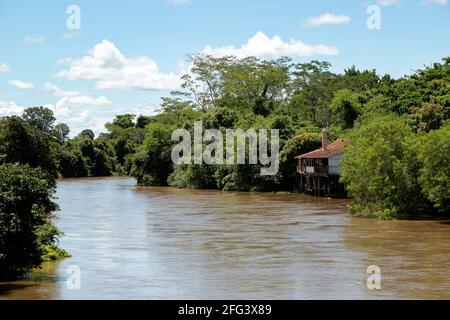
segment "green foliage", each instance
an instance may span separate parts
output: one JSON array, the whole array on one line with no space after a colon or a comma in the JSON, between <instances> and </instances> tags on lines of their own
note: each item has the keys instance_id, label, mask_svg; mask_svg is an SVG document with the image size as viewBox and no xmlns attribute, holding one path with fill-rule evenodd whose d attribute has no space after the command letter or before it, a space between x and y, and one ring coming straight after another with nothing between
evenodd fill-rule
<instances>
[{"instance_id":1,"label":"green foliage","mask_svg":"<svg viewBox=\"0 0 450 320\"><path fill-rule=\"evenodd\" d=\"M210 109L206 112L202 118L204 127L207 128L213 128L221 130L229 128L233 128L238 121L240 117L239 113L235 110L231 110L224 107L220 107L218 108L214 108Z\"/></svg>"},{"instance_id":2,"label":"green foliage","mask_svg":"<svg viewBox=\"0 0 450 320\"><path fill-rule=\"evenodd\" d=\"M376 91L387 97L391 102L393 111L399 114L409 115L412 109L419 108L425 103L430 103L443 106L447 111L450 106L450 58L444 58L442 63L436 63L421 70L416 71L413 75L401 79L396 81L389 81L382 84Z\"/></svg>"},{"instance_id":3,"label":"green foliage","mask_svg":"<svg viewBox=\"0 0 450 320\"><path fill-rule=\"evenodd\" d=\"M116 171L119 173L130 174L132 162L131 163L131 158L136 152L138 148L142 143L144 138L144 129L142 121L144 121L142 117L139 118L141 123L138 125L133 122L135 117L134 115L127 114L116 116L112 123L107 123L106 127L109 133L105 138L113 147L116 161ZM152 121L147 117L145 121Z\"/></svg>"},{"instance_id":4,"label":"green foliage","mask_svg":"<svg viewBox=\"0 0 450 320\"><path fill-rule=\"evenodd\" d=\"M369 91L377 88L383 80L377 74L375 70L357 70L355 66L353 66L350 68L345 70L344 75L341 76L339 87L345 88L351 91L360 93Z\"/></svg>"},{"instance_id":5,"label":"green foliage","mask_svg":"<svg viewBox=\"0 0 450 320\"><path fill-rule=\"evenodd\" d=\"M33 107L25 110L23 117L8 117L0 118L0 278L10 278L18 276L33 268L38 267L43 260L67 256L67 252L57 246L59 237L63 235L51 222L51 213L59 208L53 201L56 184L57 168L57 158L69 132L67 125L61 124L54 126L55 119L51 110L41 107Z\"/></svg>"},{"instance_id":6,"label":"green foliage","mask_svg":"<svg viewBox=\"0 0 450 320\"><path fill-rule=\"evenodd\" d=\"M82 131L79 135L80 138L83 138L87 140L93 140L95 139L95 135L93 131L90 129L86 129Z\"/></svg>"},{"instance_id":7,"label":"green foliage","mask_svg":"<svg viewBox=\"0 0 450 320\"><path fill-rule=\"evenodd\" d=\"M335 93L330 105L331 113L335 118L337 123L341 125L345 129L352 128L354 123L358 117L361 112L361 99L360 95L353 92L347 89L342 89Z\"/></svg>"},{"instance_id":8,"label":"green foliage","mask_svg":"<svg viewBox=\"0 0 450 320\"><path fill-rule=\"evenodd\" d=\"M132 164L131 175L136 178L138 184L150 186L151 185L166 185L168 177L172 173L173 169L171 158L172 143L171 138L171 133L176 128L160 124L148 124L145 129L145 137L143 143L131 160Z\"/></svg>"},{"instance_id":9,"label":"green foliage","mask_svg":"<svg viewBox=\"0 0 450 320\"><path fill-rule=\"evenodd\" d=\"M113 148L107 138L101 136L94 140L94 133L90 130L84 130L75 138L65 143L60 152L60 174L64 177L75 177L98 176L111 176L115 171L116 160Z\"/></svg>"},{"instance_id":10,"label":"green foliage","mask_svg":"<svg viewBox=\"0 0 450 320\"><path fill-rule=\"evenodd\" d=\"M43 251L42 260L45 261L52 261L59 260L65 258L67 258L71 256L67 251L55 245L51 244L52 245L43 245Z\"/></svg>"},{"instance_id":11,"label":"green foliage","mask_svg":"<svg viewBox=\"0 0 450 320\"><path fill-rule=\"evenodd\" d=\"M254 181L253 181L259 172L259 167L256 165L229 165L219 167L215 174L216 181L219 188L225 191L255 191Z\"/></svg>"},{"instance_id":12,"label":"green foliage","mask_svg":"<svg viewBox=\"0 0 450 320\"><path fill-rule=\"evenodd\" d=\"M55 226L47 219L46 223L37 227L36 230L37 239L42 249L42 261L51 261L58 260L63 258L70 257L70 254L65 250L57 246L60 237L65 235Z\"/></svg>"},{"instance_id":13,"label":"green foliage","mask_svg":"<svg viewBox=\"0 0 450 320\"><path fill-rule=\"evenodd\" d=\"M199 55L192 57L193 66L190 75L184 76L183 89L187 90L181 95L190 100L190 104L204 111L213 107L224 107L228 109L243 110L262 115L267 115L278 108L285 98L284 91L289 85L289 59L266 61L251 57L240 59L229 57L217 58L208 56Z\"/></svg>"},{"instance_id":14,"label":"green foliage","mask_svg":"<svg viewBox=\"0 0 450 320\"><path fill-rule=\"evenodd\" d=\"M134 127L135 125L134 121L135 115L130 114L127 114L123 115L117 115L113 122L113 125L117 126L123 129Z\"/></svg>"},{"instance_id":15,"label":"green foliage","mask_svg":"<svg viewBox=\"0 0 450 320\"><path fill-rule=\"evenodd\" d=\"M380 114L393 113L393 110L390 101L390 99L380 94L378 94L370 98L364 106L364 112L374 114Z\"/></svg>"},{"instance_id":16,"label":"green foliage","mask_svg":"<svg viewBox=\"0 0 450 320\"><path fill-rule=\"evenodd\" d=\"M217 166L209 165L204 164L200 165L182 165L176 166L174 170L168 178L168 182L169 186L180 188L205 189L212 189L217 188L217 184L214 175Z\"/></svg>"},{"instance_id":17,"label":"green foliage","mask_svg":"<svg viewBox=\"0 0 450 320\"><path fill-rule=\"evenodd\" d=\"M418 164L412 145L414 136L404 120L393 115L375 116L364 121L361 126L352 130L348 137L350 142L346 149L344 158L341 163L341 181L347 185L348 191L353 200L351 209L355 213L376 215L383 218L394 218L399 213L417 213L426 209L417 180L418 176Z\"/></svg>"},{"instance_id":18,"label":"green foliage","mask_svg":"<svg viewBox=\"0 0 450 320\"><path fill-rule=\"evenodd\" d=\"M16 163L27 164L34 168L39 167L45 171L49 182L53 181L57 174L57 163L55 159L56 155L51 143L49 136L35 127L28 124L19 117L6 117L0 119L0 163Z\"/></svg>"},{"instance_id":19,"label":"green foliage","mask_svg":"<svg viewBox=\"0 0 450 320\"><path fill-rule=\"evenodd\" d=\"M63 123L60 123L56 125L54 129L54 134L57 141L61 144L65 143L69 138L70 129L67 124Z\"/></svg>"},{"instance_id":20,"label":"green foliage","mask_svg":"<svg viewBox=\"0 0 450 320\"><path fill-rule=\"evenodd\" d=\"M331 64L327 62L312 61L309 63L302 63L294 66L295 70L292 74L295 77L292 85L294 90L291 108L302 114L305 120L311 121L315 126L327 126L329 123L330 112L329 111L329 105L333 96L333 92L337 89L336 84L338 80L338 76L330 71Z\"/></svg>"},{"instance_id":21,"label":"green foliage","mask_svg":"<svg viewBox=\"0 0 450 320\"><path fill-rule=\"evenodd\" d=\"M447 123L450 118L450 107L445 107L441 105L437 104L429 103L423 103L421 107L415 107L411 108L410 123L414 130L428 132L432 130L438 129L446 123Z\"/></svg>"},{"instance_id":22,"label":"green foliage","mask_svg":"<svg viewBox=\"0 0 450 320\"><path fill-rule=\"evenodd\" d=\"M40 265L45 250L44 245L55 245L55 241L59 233L55 227L51 226L48 220L49 214L57 209L57 205L53 202L54 186L48 182L47 176L43 170L26 165L14 164L1 164L0 170L0 278L7 278L14 277Z\"/></svg>"},{"instance_id":23,"label":"green foliage","mask_svg":"<svg viewBox=\"0 0 450 320\"><path fill-rule=\"evenodd\" d=\"M423 192L427 197L441 213L450 213L450 124L437 130L433 130L429 133L421 136L416 145L418 152L418 158L421 164L419 183L422 188Z\"/></svg>"},{"instance_id":24,"label":"green foliage","mask_svg":"<svg viewBox=\"0 0 450 320\"><path fill-rule=\"evenodd\" d=\"M56 120L51 110L47 108L41 106L39 107L35 107L27 108L22 115L22 119L30 125L35 127L44 133L51 134L54 129L54 121Z\"/></svg>"}]
</instances>

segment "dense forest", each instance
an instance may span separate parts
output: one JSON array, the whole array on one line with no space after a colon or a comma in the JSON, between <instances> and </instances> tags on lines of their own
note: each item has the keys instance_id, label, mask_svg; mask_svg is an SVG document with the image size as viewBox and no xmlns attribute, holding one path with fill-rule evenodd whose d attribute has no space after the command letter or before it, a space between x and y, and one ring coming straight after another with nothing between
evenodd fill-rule
<instances>
[{"instance_id":1,"label":"dense forest","mask_svg":"<svg viewBox=\"0 0 450 320\"><path fill-rule=\"evenodd\" d=\"M119 115L110 123L106 123L106 132L95 137L93 130L85 130L71 139L68 125L56 122L51 110L41 107L28 108L22 116L0 117L0 277L19 274L39 265L42 260L68 254L56 246L60 233L51 223L51 214L58 208L53 199L57 177L74 177L128 175L135 177L138 184L147 186L162 185L184 188L210 188L231 191L295 191L299 184L294 157L320 147L320 130L327 126L331 139L344 138L349 141L342 163L341 181L345 184L352 200L351 213L389 219L420 214L448 214L450 210L450 57L400 79L378 75L375 70L357 70L354 66L339 74L332 72L328 62L295 63L288 58L266 61L252 57L241 59L230 57L193 56L191 72L183 77L182 89L162 99L161 108L154 116ZM182 128L192 131L194 122L202 119L204 128L280 129L280 171L274 176L260 176L260 165L173 165L171 158L171 131Z\"/></svg>"}]
</instances>

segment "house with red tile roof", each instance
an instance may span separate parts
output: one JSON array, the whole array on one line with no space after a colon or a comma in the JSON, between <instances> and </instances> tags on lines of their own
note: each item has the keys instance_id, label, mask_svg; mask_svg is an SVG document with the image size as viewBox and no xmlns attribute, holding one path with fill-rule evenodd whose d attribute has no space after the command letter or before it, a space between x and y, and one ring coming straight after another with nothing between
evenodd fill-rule
<instances>
[{"instance_id":1,"label":"house with red tile roof","mask_svg":"<svg viewBox=\"0 0 450 320\"><path fill-rule=\"evenodd\" d=\"M339 139L331 143L328 143L328 132L325 128L322 132L322 147L316 150L294 157L298 162L297 171L300 175L301 179L301 183L300 190L304 193L319 196L340 197L344 197L346 193L344 186L339 182L340 161L342 158L347 141L343 139Z\"/></svg>"}]
</instances>

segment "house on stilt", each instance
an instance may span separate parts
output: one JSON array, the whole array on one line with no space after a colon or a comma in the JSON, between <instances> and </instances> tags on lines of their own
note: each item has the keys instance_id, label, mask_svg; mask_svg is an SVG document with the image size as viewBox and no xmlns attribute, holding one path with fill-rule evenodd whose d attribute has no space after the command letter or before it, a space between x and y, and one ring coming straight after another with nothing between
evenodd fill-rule
<instances>
[{"instance_id":1,"label":"house on stilt","mask_svg":"<svg viewBox=\"0 0 450 320\"><path fill-rule=\"evenodd\" d=\"M300 175L300 192L303 193L317 196L338 197L346 197L346 192L345 188L339 181L340 161L343 155L344 149L347 142L343 139L339 139L329 144L328 141L328 132L325 128L322 132L322 148L294 157L298 162L297 170Z\"/></svg>"}]
</instances>

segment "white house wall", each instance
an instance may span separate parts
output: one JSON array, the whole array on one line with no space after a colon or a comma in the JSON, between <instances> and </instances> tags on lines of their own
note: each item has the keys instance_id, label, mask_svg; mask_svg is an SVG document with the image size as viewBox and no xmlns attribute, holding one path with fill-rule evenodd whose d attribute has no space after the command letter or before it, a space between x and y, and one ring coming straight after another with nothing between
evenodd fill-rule
<instances>
[{"instance_id":1,"label":"white house wall","mask_svg":"<svg viewBox=\"0 0 450 320\"><path fill-rule=\"evenodd\" d=\"M343 153L339 153L328 158L329 172L331 174L339 174L340 164L340 162L343 156Z\"/></svg>"}]
</instances>

